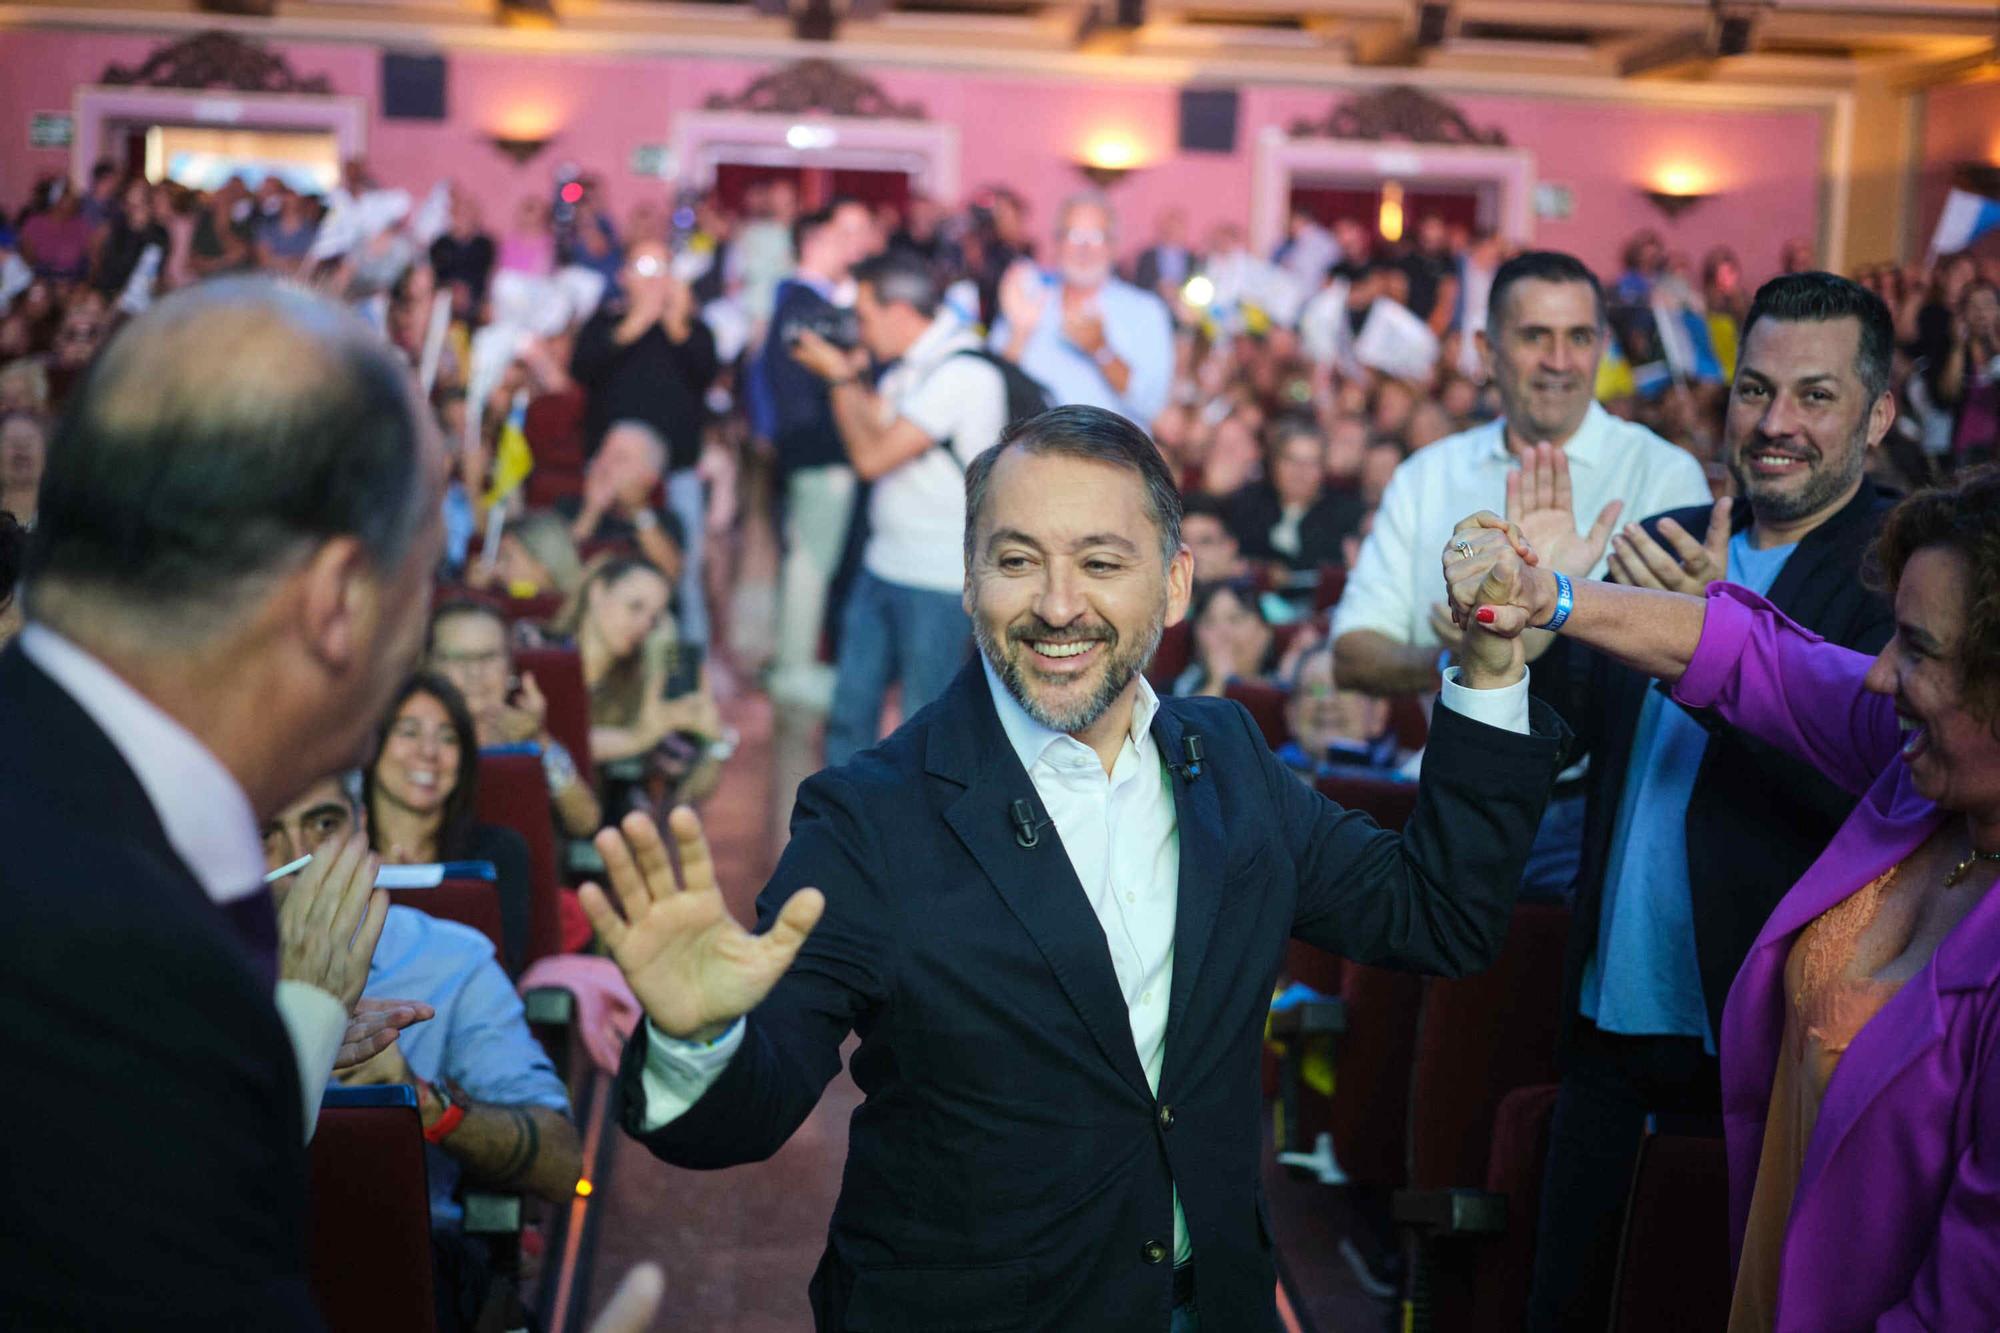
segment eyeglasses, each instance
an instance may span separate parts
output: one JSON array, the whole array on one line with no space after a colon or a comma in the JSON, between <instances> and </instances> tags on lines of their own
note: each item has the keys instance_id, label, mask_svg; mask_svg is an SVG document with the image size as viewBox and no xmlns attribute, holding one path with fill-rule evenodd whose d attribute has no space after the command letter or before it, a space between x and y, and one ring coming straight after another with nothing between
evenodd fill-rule
<instances>
[{"instance_id":1,"label":"eyeglasses","mask_svg":"<svg viewBox=\"0 0 2000 1333\"><path fill-rule=\"evenodd\" d=\"M1108 236L1104 230L1092 228L1077 228L1066 231L1062 238L1066 244L1078 246L1103 246L1108 244Z\"/></svg>"},{"instance_id":2,"label":"eyeglasses","mask_svg":"<svg viewBox=\"0 0 2000 1333\"><path fill-rule=\"evenodd\" d=\"M431 727L413 718L400 721L391 729L391 737L398 740L420 743L427 740L441 746L449 745L456 746L461 742L455 727L447 723Z\"/></svg>"},{"instance_id":3,"label":"eyeglasses","mask_svg":"<svg viewBox=\"0 0 2000 1333\"><path fill-rule=\"evenodd\" d=\"M456 653L439 651L433 654L433 660L437 666L447 669L461 667L471 670L488 670L505 667L508 656L504 648L484 651Z\"/></svg>"}]
</instances>

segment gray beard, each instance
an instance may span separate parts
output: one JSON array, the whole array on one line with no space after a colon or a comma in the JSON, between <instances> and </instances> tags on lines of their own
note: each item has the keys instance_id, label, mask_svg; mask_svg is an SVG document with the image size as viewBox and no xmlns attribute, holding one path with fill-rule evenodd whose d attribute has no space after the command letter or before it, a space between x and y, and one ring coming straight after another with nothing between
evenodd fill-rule
<instances>
[{"instance_id":1,"label":"gray beard","mask_svg":"<svg viewBox=\"0 0 2000 1333\"><path fill-rule=\"evenodd\" d=\"M974 616L975 642L1012 697L1036 722L1054 731L1072 735L1092 727L1154 655L1164 633L1164 603L1155 614L1136 653L1120 653L1114 639L1100 685L1090 695L1066 711L1054 712L1037 701L1028 690L1025 675L1017 660L1005 653L1003 643L992 635L981 618Z\"/></svg>"}]
</instances>

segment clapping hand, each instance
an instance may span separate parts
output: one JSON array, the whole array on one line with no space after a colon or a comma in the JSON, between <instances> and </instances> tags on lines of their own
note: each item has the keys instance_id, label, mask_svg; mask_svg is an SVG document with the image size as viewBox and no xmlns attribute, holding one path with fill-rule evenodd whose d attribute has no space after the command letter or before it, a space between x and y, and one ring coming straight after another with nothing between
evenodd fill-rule
<instances>
[{"instance_id":1,"label":"clapping hand","mask_svg":"<svg viewBox=\"0 0 2000 1333\"><path fill-rule=\"evenodd\" d=\"M1588 575L1602 557L1623 506L1623 501L1611 501L1600 511L1587 534L1577 531L1569 466L1565 450L1544 441L1523 451L1519 467L1509 472L1506 484L1506 520L1515 525L1546 566L1577 578Z\"/></svg>"},{"instance_id":2,"label":"clapping hand","mask_svg":"<svg viewBox=\"0 0 2000 1333\"><path fill-rule=\"evenodd\" d=\"M435 1011L430 1005L412 1001L363 998L356 1003L333 1064L333 1071L336 1076L344 1075L367 1063L374 1057L392 1046L397 1039L399 1030L434 1017Z\"/></svg>"},{"instance_id":3,"label":"clapping hand","mask_svg":"<svg viewBox=\"0 0 2000 1333\"><path fill-rule=\"evenodd\" d=\"M641 813L628 816L619 827L601 831L595 839L623 913L613 908L602 887L590 883L580 890L580 902L656 1029L671 1037L698 1041L713 1040L763 999L789 967L824 911L824 898L816 889L800 889L786 902L767 933L754 935L735 920L722 898L700 821L693 811L682 806L668 820L681 868L677 876L654 821Z\"/></svg>"},{"instance_id":4,"label":"clapping hand","mask_svg":"<svg viewBox=\"0 0 2000 1333\"><path fill-rule=\"evenodd\" d=\"M1628 585L1698 596L1703 595L1708 585L1727 576L1732 500L1725 498L1715 502L1705 541L1699 543L1673 518L1663 518L1658 525L1661 536L1674 548L1671 555L1638 524L1629 525L1615 537L1608 567L1611 579Z\"/></svg>"},{"instance_id":5,"label":"clapping hand","mask_svg":"<svg viewBox=\"0 0 2000 1333\"><path fill-rule=\"evenodd\" d=\"M1003 276L998 295L1001 312L1016 337L1023 337L1038 326L1048 298L1048 292L1043 283L1041 272L1031 260L1023 259L1015 262Z\"/></svg>"},{"instance_id":6,"label":"clapping hand","mask_svg":"<svg viewBox=\"0 0 2000 1333\"><path fill-rule=\"evenodd\" d=\"M387 895L373 886L381 860L368 852L366 838L354 833L336 843L323 844L286 893L278 909L281 980L299 981L331 993L349 1014L354 1012L367 978L369 964L383 927L388 904Z\"/></svg>"},{"instance_id":7,"label":"clapping hand","mask_svg":"<svg viewBox=\"0 0 2000 1333\"><path fill-rule=\"evenodd\" d=\"M1079 350L1094 358L1106 348L1106 341L1102 315L1093 308L1084 308L1065 312L1062 322L1062 332L1065 339Z\"/></svg>"},{"instance_id":8,"label":"clapping hand","mask_svg":"<svg viewBox=\"0 0 2000 1333\"><path fill-rule=\"evenodd\" d=\"M539 740L544 732L547 710L547 704L531 673L523 673L517 703L501 703L493 719L494 730L506 743L517 744Z\"/></svg>"}]
</instances>

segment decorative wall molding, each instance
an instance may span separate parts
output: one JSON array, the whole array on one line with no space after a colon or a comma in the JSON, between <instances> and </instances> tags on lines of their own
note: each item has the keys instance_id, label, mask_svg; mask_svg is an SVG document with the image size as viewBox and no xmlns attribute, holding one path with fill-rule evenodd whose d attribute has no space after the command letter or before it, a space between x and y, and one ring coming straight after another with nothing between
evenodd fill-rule
<instances>
[{"instance_id":1,"label":"decorative wall molding","mask_svg":"<svg viewBox=\"0 0 2000 1333\"><path fill-rule=\"evenodd\" d=\"M300 77L280 55L255 42L224 30L208 30L160 47L138 66L108 65L98 82L102 85L285 94L327 94L333 92L327 76Z\"/></svg>"},{"instance_id":2,"label":"decorative wall molding","mask_svg":"<svg viewBox=\"0 0 2000 1333\"><path fill-rule=\"evenodd\" d=\"M897 102L874 80L855 72L837 61L808 57L758 76L738 94L713 94L705 101L707 110L791 115L815 113L836 116L899 120L926 120L928 112L920 102Z\"/></svg>"},{"instance_id":3,"label":"decorative wall molding","mask_svg":"<svg viewBox=\"0 0 2000 1333\"><path fill-rule=\"evenodd\" d=\"M1295 120L1289 130L1293 137L1372 141L1394 140L1420 144L1504 147L1509 143L1504 132L1496 128L1477 129L1455 105L1420 88L1401 83L1338 102L1322 120Z\"/></svg>"}]
</instances>

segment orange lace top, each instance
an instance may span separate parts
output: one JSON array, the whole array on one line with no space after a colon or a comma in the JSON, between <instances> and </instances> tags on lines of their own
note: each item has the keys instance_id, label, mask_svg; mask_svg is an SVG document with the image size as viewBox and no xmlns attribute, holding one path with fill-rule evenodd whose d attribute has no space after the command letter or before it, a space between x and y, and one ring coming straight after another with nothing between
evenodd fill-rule
<instances>
[{"instance_id":1,"label":"orange lace top","mask_svg":"<svg viewBox=\"0 0 2000 1333\"><path fill-rule=\"evenodd\" d=\"M1817 918L1799 933L1786 962L1785 979L1789 1005L1734 1295L1728 1333L1766 1333L1773 1328L1784 1236L1803 1161L1829 1081L1841 1057L1861 1029L1900 989L1903 980L1879 980L1876 975L1909 949L1923 909L1923 891L1897 886L1898 866L1892 868Z\"/></svg>"}]
</instances>

